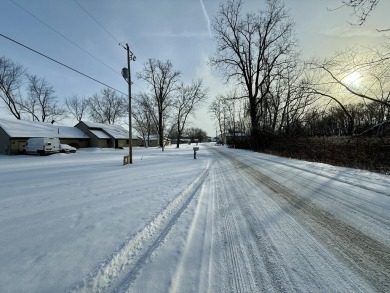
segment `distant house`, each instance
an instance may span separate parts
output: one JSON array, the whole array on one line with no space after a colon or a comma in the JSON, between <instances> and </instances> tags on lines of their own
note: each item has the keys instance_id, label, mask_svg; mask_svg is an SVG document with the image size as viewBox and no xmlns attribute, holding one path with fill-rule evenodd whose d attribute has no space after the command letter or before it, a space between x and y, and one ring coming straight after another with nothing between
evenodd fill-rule
<instances>
[{"instance_id":1,"label":"distant house","mask_svg":"<svg viewBox=\"0 0 390 293\"><path fill-rule=\"evenodd\" d=\"M187 137L182 137L180 140L179 144L190 144L191 142L191 138ZM173 145L177 144L177 138L173 138L171 141L171 142Z\"/></svg>"},{"instance_id":2,"label":"distant house","mask_svg":"<svg viewBox=\"0 0 390 293\"><path fill-rule=\"evenodd\" d=\"M147 147L158 147L159 145L159 139L158 135L149 135L149 137L141 138L141 143L140 145ZM171 144L171 139L170 139L166 137L164 140L164 146L167 146Z\"/></svg>"},{"instance_id":3,"label":"distant house","mask_svg":"<svg viewBox=\"0 0 390 293\"><path fill-rule=\"evenodd\" d=\"M77 147L89 147L89 137L80 130L74 127L56 125L44 122L31 121L12 119L4 119L4 118L0 120L0 154L5 154L10 155L22 153L24 145L29 138L36 137L58 137L62 143L70 144Z\"/></svg>"},{"instance_id":4,"label":"distant house","mask_svg":"<svg viewBox=\"0 0 390 293\"><path fill-rule=\"evenodd\" d=\"M81 121L75 127L79 129L83 132L90 137L90 147L109 148L114 148L129 147L129 132L121 126L119 125L106 124L100 123ZM137 146L142 143L141 139L133 134L132 135L132 145Z\"/></svg>"}]
</instances>

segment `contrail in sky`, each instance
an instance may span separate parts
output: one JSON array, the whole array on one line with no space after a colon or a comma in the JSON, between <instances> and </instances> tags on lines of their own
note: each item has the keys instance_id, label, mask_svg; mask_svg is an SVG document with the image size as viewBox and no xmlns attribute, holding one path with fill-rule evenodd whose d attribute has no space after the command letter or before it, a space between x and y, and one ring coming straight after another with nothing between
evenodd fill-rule
<instances>
[{"instance_id":1,"label":"contrail in sky","mask_svg":"<svg viewBox=\"0 0 390 293\"><path fill-rule=\"evenodd\" d=\"M207 23L208 32L210 36L212 35L211 30L211 24L210 19L208 15L207 11L204 5L203 0L200 0L200 2L204 16L205 19Z\"/></svg>"}]
</instances>

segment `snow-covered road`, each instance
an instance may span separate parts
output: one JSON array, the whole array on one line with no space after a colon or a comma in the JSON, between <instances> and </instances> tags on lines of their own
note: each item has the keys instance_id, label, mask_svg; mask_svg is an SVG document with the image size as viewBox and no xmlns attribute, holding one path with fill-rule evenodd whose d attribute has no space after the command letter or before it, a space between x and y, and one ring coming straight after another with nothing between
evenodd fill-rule
<instances>
[{"instance_id":1,"label":"snow-covered road","mask_svg":"<svg viewBox=\"0 0 390 293\"><path fill-rule=\"evenodd\" d=\"M81 150L73 155L0 157L0 292L350 292L390 292L390 180L388 176L362 171L304 162L206 144L201 146L196 161L192 157L192 147L186 145L180 149L168 148L164 151L153 149L135 149L133 166L120 166L121 158L127 150Z\"/></svg>"}]
</instances>

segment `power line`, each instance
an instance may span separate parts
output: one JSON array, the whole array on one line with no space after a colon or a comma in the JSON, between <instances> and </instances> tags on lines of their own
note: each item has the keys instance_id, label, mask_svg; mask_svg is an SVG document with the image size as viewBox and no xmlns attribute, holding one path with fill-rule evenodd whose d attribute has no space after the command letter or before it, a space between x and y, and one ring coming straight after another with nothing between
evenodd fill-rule
<instances>
[{"instance_id":1,"label":"power line","mask_svg":"<svg viewBox=\"0 0 390 293\"><path fill-rule=\"evenodd\" d=\"M124 43L122 42L121 42L112 34L94 17L91 13L76 0L72 0L90 17L98 25L115 41L122 47L126 49L122 44ZM135 85L136 87L138 86L136 85Z\"/></svg>"},{"instance_id":2,"label":"power line","mask_svg":"<svg viewBox=\"0 0 390 293\"><path fill-rule=\"evenodd\" d=\"M119 72L108 65L87 51L78 45L63 34L39 18L31 12L13 0L8 0L12 3L40 22L47 27L59 35L64 39L72 44L97 61L105 66L114 72L119 75Z\"/></svg>"},{"instance_id":3,"label":"power line","mask_svg":"<svg viewBox=\"0 0 390 293\"><path fill-rule=\"evenodd\" d=\"M100 81L94 78L75 69L46 55L23 44L15 40L0 33L0 36L25 48L54 62L75 72L94 81L111 89L124 95L128 95L124 93Z\"/></svg>"},{"instance_id":4,"label":"power line","mask_svg":"<svg viewBox=\"0 0 390 293\"><path fill-rule=\"evenodd\" d=\"M82 10L94 20L96 24L100 26L110 37L120 45L121 42L110 33L95 17L85 8L77 1L75 0L73 0Z\"/></svg>"}]
</instances>

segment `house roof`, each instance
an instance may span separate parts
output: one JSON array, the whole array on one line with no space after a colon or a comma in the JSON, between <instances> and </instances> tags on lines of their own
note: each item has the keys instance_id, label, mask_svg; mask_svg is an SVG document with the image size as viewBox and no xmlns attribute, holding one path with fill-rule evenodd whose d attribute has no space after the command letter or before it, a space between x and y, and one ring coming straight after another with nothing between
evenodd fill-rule
<instances>
[{"instance_id":1,"label":"house roof","mask_svg":"<svg viewBox=\"0 0 390 293\"><path fill-rule=\"evenodd\" d=\"M21 137L19 138L42 137L47 137L70 138L90 138L85 134L79 129L71 126L66 126L56 125L44 122L32 121L21 120L15 119L10 119L0 118L0 127L7 133L9 137L14 138Z\"/></svg>"},{"instance_id":2,"label":"house roof","mask_svg":"<svg viewBox=\"0 0 390 293\"><path fill-rule=\"evenodd\" d=\"M107 134L100 130L90 130L97 138L102 139L110 139L110 135L109 137Z\"/></svg>"},{"instance_id":3,"label":"house roof","mask_svg":"<svg viewBox=\"0 0 390 293\"><path fill-rule=\"evenodd\" d=\"M129 137L129 133L126 129L119 125L109 124L98 123L92 122L82 121L89 129L95 135L99 138L111 138L106 136L108 135L102 136L101 130L107 134L113 138L116 139L128 139ZM133 132L132 137L132 139L138 139L138 135L137 137ZM100 131L101 132L96 132L96 131Z\"/></svg>"},{"instance_id":4,"label":"house roof","mask_svg":"<svg viewBox=\"0 0 390 293\"><path fill-rule=\"evenodd\" d=\"M154 135L145 136L145 138L143 138L143 139L151 141L157 141L158 140L158 136L153 134Z\"/></svg>"}]
</instances>

